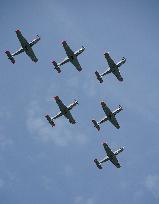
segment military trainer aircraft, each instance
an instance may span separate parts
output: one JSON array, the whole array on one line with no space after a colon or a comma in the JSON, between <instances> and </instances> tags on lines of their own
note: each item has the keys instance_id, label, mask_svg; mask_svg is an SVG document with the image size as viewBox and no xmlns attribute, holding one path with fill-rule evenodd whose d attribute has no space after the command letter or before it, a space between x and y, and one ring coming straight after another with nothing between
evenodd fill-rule
<instances>
[{"instance_id":1,"label":"military trainer aircraft","mask_svg":"<svg viewBox=\"0 0 159 204\"><path fill-rule=\"evenodd\" d=\"M70 62L74 65L77 70L80 71L82 70L81 65L80 65L78 60L77 57L79 55L85 50L85 47L82 46L82 48L74 52L73 52L69 46L66 41L63 41L62 43L63 47L65 50L67 56L64 60L59 63L55 62L57 61L52 61L53 65L54 65L54 69L57 70L58 73L62 72L61 71L60 66L64 65L65 63Z\"/></svg>"},{"instance_id":2,"label":"military trainer aircraft","mask_svg":"<svg viewBox=\"0 0 159 204\"><path fill-rule=\"evenodd\" d=\"M38 60L33 51L32 46L36 44L40 39L40 38L37 34L37 37L33 40L30 42L27 41L23 36L20 30L16 30L16 34L21 45L20 49L14 53L11 54L9 51L4 52L7 54L9 60L14 64L15 62L14 56L18 55L24 52L30 57L33 62L37 62Z\"/></svg>"},{"instance_id":3,"label":"military trainer aircraft","mask_svg":"<svg viewBox=\"0 0 159 204\"><path fill-rule=\"evenodd\" d=\"M109 120L118 130L120 127L120 125L119 125L115 116L115 115L121 111L122 110L123 110L121 106L119 104L119 106L116 110L112 112L108 107L104 101L102 101L101 104L102 107L104 112L105 112L106 115L101 121L97 122L96 121L94 118L92 121L94 125L94 127L96 127L98 131L100 130L100 126L99 125Z\"/></svg>"},{"instance_id":4,"label":"military trainer aircraft","mask_svg":"<svg viewBox=\"0 0 159 204\"><path fill-rule=\"evenodd\" d=\"M101 164L110 160L117 168L120 168L121 166L118 161L116 157L116 156L124 150L124 147L120 148L114 152L109 148L108 144L104 143L103 142L103 146L106 152L107 156L105 156L102 160L98 161L97 159L94 159L94 161L96 165L99 169L103 169L102 168Z\"/></svg>"},{"instance_id":5,"label":"military trainer aircraft","mask_svg":"<svg viewBox=\"0 0 159 204\"><path fill-rule=\"evenodd\" d=\"M111 57L110 58L109 52L105 52L107 53L104 53L104 55L106 59L109 66L109 67L104 73L100 74L98 73L100 72L96 71L95 74L100 83L104 82L103 81L102 77L110 73L113 73L119 81L123 81L123 79L120 73L119 68L120 66L126 62L126 58L123 57L121 60L122 61L120 61L116 64Z\"/></svg>"},{"instance_id":6,"label":"military trainer aircraft","mask_svg":"<svg viewBox=\"0 0 159 204\"><path fill-rule=\"evenodd\" d=\"M76 122L72 115L71 116L70 110L78 104L78 102L76 99L74 102L67 106L66 107L58 96L57 96L53 98L55 99L55 100L60 110L60 111L56 116L52 117L51 117L48 115L45 116L48 121L52 127L55 126L54 120L58 118L63 115L68 119L71 124L75 124Z\"/></svg>"}]
</instances>

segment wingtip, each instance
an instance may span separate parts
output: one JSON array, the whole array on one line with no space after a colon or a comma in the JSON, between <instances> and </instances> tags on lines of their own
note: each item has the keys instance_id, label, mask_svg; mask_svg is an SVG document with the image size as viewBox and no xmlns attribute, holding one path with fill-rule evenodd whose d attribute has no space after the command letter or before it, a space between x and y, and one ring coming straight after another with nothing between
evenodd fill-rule
<instances>
[{"instance_id":1,"label":"wingtip","mask_svg":"<svg viewBox=\"0 0 159 204\"><path fill-rule=\"evenodd\" d=\"M66 44L66 40L64 40L61 42L62 46L65 42Z\"/></svg>"},{"instance_id":2,"label":"wingtip","mask_svg":"<svg viewBox=\"0 0 159 204\"><path fill-rule=\"evenodd\" d=\"M54 96L53 98L56 100L60 99L59 98L59 96Z\"/></svg>"},{"instance_id":3,"label":"wingtip","mask_svg":"<svg viewBox=\"0 0 159 204\"><path fill-rule=\"evenodd\" d=\"M20 30L18 29L14 32L20 32Z\"/></svg>"}]
</instances>

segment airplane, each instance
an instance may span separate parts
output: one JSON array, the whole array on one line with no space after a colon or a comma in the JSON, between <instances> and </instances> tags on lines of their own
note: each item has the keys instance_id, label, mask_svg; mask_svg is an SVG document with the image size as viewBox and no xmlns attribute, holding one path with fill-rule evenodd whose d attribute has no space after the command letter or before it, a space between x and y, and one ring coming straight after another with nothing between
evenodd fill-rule
<instances>
[{"instance_id":1,"label":"airplane","mask_svg":"<svg viewBox=\"0 0 159 204\"><path fill-rule=\"evenodd\" d=\"M62 116L63 115L68 119L71 124L75 124L76 122L72 115L71 116L70 110L78 104L78 101L76 100L72 103L70 105L66 106L64 104L58 96L55 96L54 98L60 110L60 112L56 115L53 117L51 117L48 115L45 116L48 121L53 128L55 125L54 120Z\"/></svg>"},{"instance_id":2,"label":"airplane","mask_svg":"<svg viewBox=\"0 0 159 204\"><path fill-rule=\"evenodd\" d=\"M17 52L11 54L10 51L7 51L5 52L8 57L8 58L14 65L15 61L14 56L18 55L24 52L30 57L33 62L37 62L38 60L34 53L33 48L32 50L32 46L36 44L40 39L40 38L37 34L37 37L30 42L27 41L23 36L20 30L17 30L15 31L19 41L21 45L20 49L16 51Z\"/></svg>"},{"instance_id":3,"label":"airplane","mask_svg":"<svg viewBox=\"0 0 159 204\"><path fill-rule=\"evenodd\" d=\"M96 165L99 169L103 169L102 168L101 164L110 160L117 168L120 168L121 166L119 163L117 158L115 157L124 150L124 147L120 148L114 152L111 150L107 143L103 143L103 146L106 152L107 156L105 156L102 160L98 161L97 159L94 159L94 161Z\"/></svg>"},{"instance_id":4,"label":"airplane","mask_svg":"<svg viewBox=\"0 0 159 204\"><path fill-rule=\"evenodd\" d=\"M104 53L104 55L106 59L109 66L109 67L104 73L100 74L98 73L100 72L96 71L95 74L100 83L104 82L103 81L102 77L110 73L113 73L115 76L119 81L123 81L123 79L120 73L119 68L120 66L126 62L126 58L124 57L116 64L111 57L110 58L109 52L105 52L107 53Z\"/></svg>"},{"instance_id":5,"label":"airplane","mask_svg":"<svg viewBox=\"0 0 159 204\"><path fill-rule=\"evenodd\" d=\"M97 122L94 118L92 121L94 125L94 127L96 127L98 131L100 130L100 126L99 125L109 120L118 130L120 127L120 125L119 125L117 120L115 116L116 114L123 110L123 109L119 104L119 106L116 110L112 112L108 107L104 101L102 101L101 104L102 107L104 112L105 112L106 115L101 121Z\"/></svg>"},{"instance_id":6,"label":"airplane","mask_svg":"<svg viewBox=\"0 0 159 204\"><path fill-rule=\"evenodd\" d=\"M67 57L62 61L58 63L56 61L52 61L53 66L54 64L54 68L59 74L61 71L60 66L64 65L66 63L71 62L79 72L80 71L82 70L80 63L79 65L79 62L77 58L79 54L80 55L85 49L84 45L83 47L78 50L74 52L72 50L69 46L65 40L64 42L63 40L62 45L66 53Z\"/></svg>"}]
</instances>

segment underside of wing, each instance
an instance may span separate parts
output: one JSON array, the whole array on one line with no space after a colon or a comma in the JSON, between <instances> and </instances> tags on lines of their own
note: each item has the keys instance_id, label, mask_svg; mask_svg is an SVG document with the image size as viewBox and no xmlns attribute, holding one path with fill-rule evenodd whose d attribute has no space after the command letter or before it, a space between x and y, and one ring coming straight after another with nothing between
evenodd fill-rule
<instances>
[{"instance_id":1,"label":"underside of wing","mask_svg":"<svg viewBox=\"0 0 159 204\"><path fill-rule=\"evenodd\" d=\"M80 64L76 56L71 62L76 68L78 71L81 71L82 69Z\"/></svg>"},{"instance_id":2,"label":"underside of wing","mask_svg":"<svg viewBox=\"0 0 159 204\"><path fill-rule=\"evenodd\" d=\"M110 57L109 53L105 53L104 55L106 59L109 66L109 67L113 67L117 65L115 64L114 60Z\"/></svg>"},{"instance_id":3,"label":"underside of wing","mask_svg":"<svg viewBox=\"0 0 159 204\"><path fill-rule=\"evenodd\" d=\"M105 143L103 143L103 146L108 157L112 155L114 155L112 151L109 146Z\"/></svg>"},{"instance_id":4,"label":"underside of wing","mask_svg":"<svg viewBox=\"0 0 159 204\"><path fill-rule=\"evenodd\" d=\"M108 107L104 101L103 102L102 100L101 105L103 109L103 110L107 116L113 115L112 114L112 113L110 109Z\"/></svg>"},{"instance_id":5,"label":"underside of wing","mask_svg":"<svg viewBox=\"0 0 159 204\"><path fill-rule=\"evenodd\" d=\"M109 160L118 168L120 168L121 167L119 163L117 158L116 157L115 155L114 157Z\"/></svg>"},{"instance_id":6,"label":"underside of wing","mask_svg":"<svg viewBox=\"0 0 159 204\"><path fill-rule=\"evenodd\" d=\"M32 61L37 62L38 60L34 53L34 52L31 47L29 49L25 51L27 55L31 58Z\"/></svg>"},{"instance_id":7,"label":"underside of wing","mask_svg":"<svg viewBox=\"0 0 159 204\"><path fill-rule=\"evenodd\" d=\"M68 57L75 55L74 54L74 53L67 43L68 42L64 41L62 43L65 51Z\"/></svg>"},{"instance_id":8,"label":"underside of wing","mask_svg":"<svg viewBox=\"0 0 159 204\"><path fill-rule=\"evenodd\" d=\"M114 117L116 116L112 116L110 120L110 121L118 130L120 127L120 126L116 118Z\"/></svg>"},{"instance_id":9,"label":"underside of wing","mask_svg":"<svg viewBox=\"0 0 159 204\"><path fill-rule=\"evenodd\" d=\"M64 116L68 119L71 124L75 124L76 122L71 113L70 112L69 110Z\"/></svg>"},{"instance_id":10,"label":"underside of wing","mask_svg":"<svg viewBox=\"0 0 159 204\"><path fill-rule=\"evenodd\" d=\"M16 30L16 34L21 45L23 47L28 44L27 40L24 38L20 30Z\"/></svg>"},{"instance_id":11,"label":"underside of wing","mask_svg":"<svg viewBox=\"0 0 159 204\"><path fill-rule=\"evenodd\" d=\"M123 79L118 68L117 68L111 72L116 76L116 77L119 81L123 81Z\"/></svg>"}]
</instances>

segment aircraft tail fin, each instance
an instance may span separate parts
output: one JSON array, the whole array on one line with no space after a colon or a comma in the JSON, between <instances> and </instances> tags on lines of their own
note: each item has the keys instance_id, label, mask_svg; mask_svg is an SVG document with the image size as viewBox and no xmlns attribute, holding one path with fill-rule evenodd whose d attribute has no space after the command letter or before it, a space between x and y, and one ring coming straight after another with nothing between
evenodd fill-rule
<instances>
[{"instance_id":1,"label":"aircraft tail fin","mask_svg":"<svg viewBox=\"0 0 159 204\"><path fill-rule=\"evenodd\" d=\"M94 159L94 161L96 165L98 168L98 169L102 169L102 167L98 160L96 159Z\"/></svg>"},{"instance_id":2,"label":"aircraft tail fin","mask_svg":"<svg viewBox=\"0 0 159 204\"><path fill-rule=\"evenodd\" d=\"M55 125L54 121L53 121L49 115L47 115L45 116L48 121L53 128Z\"/></svg>"},{"instance_id":3,"label":"aircraft tail fin","mask_svg":"<svg viewBox=\"0 0 159 204\"><path fill-rule=\"evenodd\" d=\"M121 105L119 105L119 108L122 112L123 109Z\"/></svg>"},{"instance_id":4,"label":"aircraft tail fin","mask_svg":"<svg viewBox=\"0 0 159 204\"><path fill-rule=\"evenodd\" d=\"M92 121L94 125L94 127L96 127L98 131L100 130L100 126L99 125L96 121L96 120L93 119Z\"/></svg>"},{"instance_id":5,"label":"aircraft tail fin","mask_svg":"<svg viewBox=\"0 0 159 204\"><path fill-rule=\"evenodd\" d=\"M59 74L61 72L60 65L59 67L56 61L52 61L53 66L54 64L54 69L56 69Z\"/></svg>"},{"instance_id":6,"label":"aircraft tail fin","mask_svg":"<svg viewBox=\"0 0 159 204\"><path fill-rule=\"evenodd\" d=\"M8 57L8 58L14 65L15 61L15 60L9 51L7 51L5 52Z\"/></svg>"},{"instance_id":7,"label":"aircraft tail fin","mask_svg":"<svg viewBox=\"0 0 159 204\"><path fill-rule=\"evenodd\" d=\"M104 82L103 81L102 76L98 73L100 72L96 71L95 74L100 83Z\"/></svg>"},{"instance_id":8,"label":"aircraft tail fin","mask_svg":"<svg viewBox=\"0 0 159 204\"><path fill-rule=\"evenodd\" d=\"M126 58L124 57L122 57L122 59L123 65L126 61Z\"/></svg>"}]
</instances>

